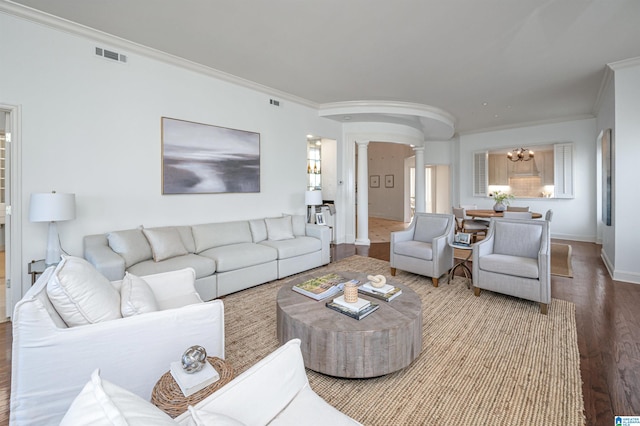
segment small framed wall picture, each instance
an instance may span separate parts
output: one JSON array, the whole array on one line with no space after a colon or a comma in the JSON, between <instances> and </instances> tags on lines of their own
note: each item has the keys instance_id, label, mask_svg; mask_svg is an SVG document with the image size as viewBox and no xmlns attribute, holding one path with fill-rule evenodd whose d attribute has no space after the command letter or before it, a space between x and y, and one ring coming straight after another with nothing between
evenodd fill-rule
<instances>
[{"instance_id":1,"label":"small framed wall picture","mask_svg":"<svg viewBox=\"0 0 640 426\"><path fill-rule=\"evenodd\" d=\"M385 175L385 187L388 188L393 188L394 186L394 175Z\"/></svg>"},{"instance_id":2,"label":"small framed wall picture","mask_svg":"<svg viewBox=\"0 0 640 426\"><path fill-rule=\"evenodd\" d=\"M316 213L316 224L319 225L326 225L325 219L323 213Z\"/></svg>"},{"instance_id":3,"label":"small framed wall picture","mask_svg":"<svg viewBox=\"0 0 640 426\"><path fill-rule=\"evenodd\" d=\"M379 188L380 186L380 176L378 175L371 175L370 178L370 187L373 188Z\"/></svg>"}]
</instances>

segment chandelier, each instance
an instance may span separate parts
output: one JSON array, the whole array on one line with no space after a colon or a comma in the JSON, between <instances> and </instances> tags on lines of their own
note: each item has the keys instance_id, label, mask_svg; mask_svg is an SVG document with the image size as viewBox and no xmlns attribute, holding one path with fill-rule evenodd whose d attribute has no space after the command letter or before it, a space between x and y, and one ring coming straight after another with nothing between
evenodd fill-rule
<instances>
[{"instance_id":1,"label":"chandelier","mask_svg":"<svg viewBox=\"0 0 640 426\"><path fill-rule=\"evenodd\" d=\"M521 147L507 153L507 158L513 162L522 161L528 161L534 159L534 151Z\"/></svg>"}]
</instances>

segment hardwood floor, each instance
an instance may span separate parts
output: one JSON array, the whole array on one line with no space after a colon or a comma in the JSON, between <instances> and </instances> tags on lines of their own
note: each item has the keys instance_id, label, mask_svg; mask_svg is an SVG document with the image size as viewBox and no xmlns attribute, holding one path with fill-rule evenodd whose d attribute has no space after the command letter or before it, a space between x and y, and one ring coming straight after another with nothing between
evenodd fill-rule
<instances>
[{"instance_id":1,"label":"hardwood floor","mask_svg":"<svg viewBox=\"0 0 640 426\"><path fill-rule=\"evenodd\" d=\"M624 283L611 280L600 257L601 246L590 243L571 241L554 240L572 245L574 278L552 276L552 297L570 301L576 305L576 319L583 385L583 393L587 425L599 426L613 424L614 415L640 415L640 309L640 285ZM8 412L11 365L11 323L0 324L0 425L8 425ZM389 261L389 243L372 243L370 247L344 244L331 247L333 262L355 254Z\"/></svg>"}]
</instances>

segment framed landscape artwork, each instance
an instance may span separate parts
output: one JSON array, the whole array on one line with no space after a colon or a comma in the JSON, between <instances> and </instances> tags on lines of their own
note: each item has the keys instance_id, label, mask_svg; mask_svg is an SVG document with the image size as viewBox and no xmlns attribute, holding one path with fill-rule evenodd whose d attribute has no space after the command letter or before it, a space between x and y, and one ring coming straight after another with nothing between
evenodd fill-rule
<instances>
[{"instance_id":1,"label":"framed landscape artwork","mask_svg":"<svg viewBox=\"0 0 640 426\"><path fill-rule=\"evenodd\" d=\"M162 117L162 194L241 193L253 193L260 192L260 133L232 129L171 118Z\"/></svg>"}]
</instances>

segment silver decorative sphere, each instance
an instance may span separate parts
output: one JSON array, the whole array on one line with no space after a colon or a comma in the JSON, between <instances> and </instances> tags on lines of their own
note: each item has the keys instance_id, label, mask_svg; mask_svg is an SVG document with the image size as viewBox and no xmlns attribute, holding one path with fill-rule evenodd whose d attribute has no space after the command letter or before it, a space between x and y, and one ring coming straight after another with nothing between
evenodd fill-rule
<instances>
[{"instance_id":1,"label":"silver decorative sphere","mask_svg":"<svg viewBox=\"0 0 640 426\"><path fill-rule=\"evenodd\" d=\"M205 348L196 344L195 346L192 346L185 351L182 356L181 361L183 369L188 373L194 373L200 371L204 366L206 361L207 355Z\"/></svg>"}]
</instances>

